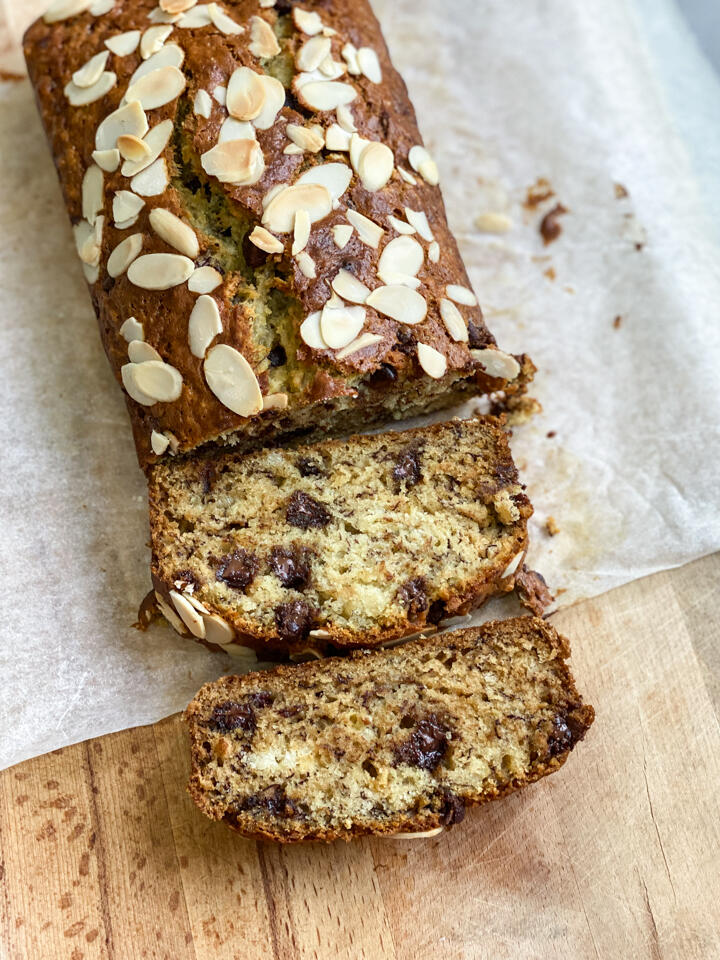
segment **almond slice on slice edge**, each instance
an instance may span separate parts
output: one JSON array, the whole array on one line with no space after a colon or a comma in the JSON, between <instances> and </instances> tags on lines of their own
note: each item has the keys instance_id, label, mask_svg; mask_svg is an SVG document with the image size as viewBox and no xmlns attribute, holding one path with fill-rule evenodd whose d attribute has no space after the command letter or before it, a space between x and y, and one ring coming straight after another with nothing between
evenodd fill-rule
<instances>
[{"instance_id":1,"label":"almond slice on slice edge","mask_svg":"<svg viewBox=\"0 0 720 960\"><path fill-rule=\"evenodd\" d=\"M238 415L248 417L262 411L263 399L259 384L252 368L246 359L239 351L227 344L219 344L209 349L204 362L205 377L211 391L223 405Z\"/></svg>"}]
</instances>

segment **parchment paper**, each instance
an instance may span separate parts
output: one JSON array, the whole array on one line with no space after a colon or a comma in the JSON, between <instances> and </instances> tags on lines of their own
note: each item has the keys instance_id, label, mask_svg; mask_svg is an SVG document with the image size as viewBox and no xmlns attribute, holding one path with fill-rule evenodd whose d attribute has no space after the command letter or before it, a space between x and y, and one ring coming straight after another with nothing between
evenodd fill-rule
<instances>
[{"instance_id":1,"label":"parchment paper","mask_svg":"<svg viewBox=\"0 0 720 960\"><path fill-rule=\"evenodd\" d=\"M533 391L545 412L515 431L513 446L536 508L531 559L565 604L720 549L719 447L720 443L720 191L719 88L669 0L524 0L523 4L484 0L374 0L396 61L407 80L429 145L438 158L449 214L491 327L505 349L530 352L540 369ZM143 634L132 628L139 602L149 586L145 486L134 457L124 403L106 364L60 194L27 81L0 85L0 213L2 536L1 766L98 734L155 720L184 707L201 683L231 670L234 665L158 625ZM560 237L546 249L537 230L542 215L558 200L567 208ZM556 197L531 212L523 207L527 189L539 176L548 178ZM474 223L484 213L504 213L513 225L503 236L481 233ZM504 601L490 605L492 615L505 615L512 607ZM544 527L552 516L560 532L551 538ZM615 183L624 185L629 195L618 200Z\"/></svg>"}]
</instances>

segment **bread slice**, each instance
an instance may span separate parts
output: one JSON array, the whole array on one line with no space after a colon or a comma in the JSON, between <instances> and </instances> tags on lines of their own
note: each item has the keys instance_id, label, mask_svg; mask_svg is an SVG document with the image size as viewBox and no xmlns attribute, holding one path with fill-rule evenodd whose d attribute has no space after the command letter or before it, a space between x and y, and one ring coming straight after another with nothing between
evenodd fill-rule
<instances>
[{"instance_id":1,"label":"bread slice","mask_svg":"<svg viewBox=\"0 0 720 960\"><path fill-rule=\"evenodd\" d=\"M523 617L411 641L389 650L357 652L348 657L278 667L274 670L224 678L204 686L187 709L192 765L189 790L198 807L210 818L223 821L246 836L284 841L349 839L360 835L431 831L463 820L465 807L499 798L559 768L594 720L593 708L583 703L564 660L569 656L569 643L541 618Z\"/></svg>"},{"instance_id":2,"label":"bread slice","mask_svg":"<svg viewBox=\"0 0 720 960\"><path fill-rule=\"evenodd\" d=\"M177 627L210 644L250 647L265 654L372 646L406 636L476 607L491 594L512 590L527 546L527 520L533 511L519 481L501 421L491 418L444 423L400 433L364 436L290 449L272 449L247 455L232 452L160 464L150 474L153 581L162 609Z\"/></svg>"}]
</instances>

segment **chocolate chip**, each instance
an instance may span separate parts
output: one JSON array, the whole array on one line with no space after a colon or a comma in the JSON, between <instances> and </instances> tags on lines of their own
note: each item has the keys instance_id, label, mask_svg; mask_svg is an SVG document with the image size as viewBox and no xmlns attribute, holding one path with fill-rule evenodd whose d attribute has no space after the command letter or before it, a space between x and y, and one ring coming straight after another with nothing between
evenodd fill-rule
<instances>
[{"instance_id":1,"label":"chocolate chip","mask_svg":"<svg viewBox=\"0 0 720 960\"><path fill-rule=\"evenodd\" d=\"M521 570L515 578L515 589L522 604L537 616L542 616L545 610L552 602L554 598L548 587L546 582L542 575L535 571L530 570L523 564Z\"/></svg>"},{"instance_id":2,"label":"chocolate chip","mask_svg":"<svg viewBox=\"0 0 720 960\"><path fill-rule=\"evenodd\" d=\"M243 237L242 244L242 249L243 255L248 266L253 269L263 266L267 259L268 253L255 246L249 239L249 233Z\"/></svg>"},{"instance_id":3,"label":"chocolate chip","mask_svg":"<svg viewBox=\"0 0 720 960\"><path fill-rule=\"evenodd\" d=\"M446 617L446 603L442 600L436 600L430 605L427 616L427 622L436 625Z\"/></svg>"},{"instance_id":4,"label":"chocolate chip","mask_svg":"<svg viewBox=\"0 0 720 960\"><path fill-rule=\"evenodd\" d=\"M430 714L419 722L409 740L395 750L395 764L403 763L430 771L435 770L447 753L449 728L439 720L436 714Z\"/></svg>"},{"instance_id":5,"label":"chocolate chip","mask_svg":"<svg viewBox=\"0 0 720 960\"><path fill-rule=\"evenodd\" d=\"M366 382L371 388L378 389L390 386L398 380L398 374L396 368L390 364L386 363L382 363L371 375Z\"/></svg>"},{"instance_id":6,"label":"chocolate chip","mask_svg":"<svg viewBox=\"0 0 720 960\"><path fill-rule=\"evenodd\" d=\"M423 577L419 577L408 580L404 583L399 590L397 596L400 603L407 608L408 616L413 620L429 607L429 601L427 595L426 582Z\"/></svg>"},{"instance_id":7,"label":"chocolate chip","mask_svg":"<svg viewBox=\"0 0 720 960\"><path fill-rule=\"evenodd\" d=\"M213 708L209 723L222 733L227 733L239 729L252 734L256 728L256 720L253 708L250 704L233 701L228 701Z\"/></svg>"},{"instance_id":8,"label":"chocolate chip","mask_svg":"<svg viewBox=\"0 0 720 960\"><path fill-rule=\"evenodd\" d=\"M325 476L324 464L308 457L302 457L297 460L296 466L301 476L305 477L316 476Z\"/></svg>"},{"instance_id":9,"label":"chocolate chip","mask_svg":"<svg viewBox=\"0 0 720 960\"><path fill-rule=\"evenodd\" d=\"M309 551L305 549L296 547L288 548L276 547L271 551L270 560L270 566L284 587L293 589L304 590L310 581L311 571L309 560Z\"/></svg>"},{"instance_id":10,"label":"chocolate chip","mask_svg":"<svg viewBox=\"0 0 720 960\"><path fill-rule=\"evenodd\" d=\"M271 367L274 368L285 365L287 361L286 351L282 345L277 345L271 349L268 355L268 359Z\"/></svg>"},{"instance_id":11,"label":"chocolate chip","mask_svg":"<svg viewBox=\"0 0 720 960\"><path fill-rule=\"evenodd\" d=\"M553 723L553 732L548 738L548 751L551 758L572 750L576 743L584 737L588 726L583 719L583 715L576 716L575 711L582 705L578 704L572 704L567 707L567 712L556 716Z\"/></svg>"},{"instance_id":12,"label":"chocolate chip","mask_svg":"<svg viewBox=\"0 0 720 960\"><path fill-rule=\"evenodd\" d=\"M446 790L443 794L443 803L442 820L443 824L447 826L461 822L465 816L465 806L461 799L455 795L452 791Z\"/></svg>"},{"instance_id":13,"label":"chocolate chip","mask_svg":"<svg viewBox=\"0 0 720 960\"><path fill-rule=\"evenodd\" d=\"M331 516L325 507L313 497L301 491L297 491L289 498L286 514L287 523L302 529L325 527L331 521Z\"/></svg>"},{"instance_id":14,"label":"chocolate chip","mask_svg":"<svg viewBox=\"0 0 720 960\"><path fill-rule=\"evenodd\" d=\"M484 326L480 327L476 325L473 321L468 320L468 344L471 349L481 349L495 342L492 337Z\"/></svg>"},{"instance_id":15,"label":"chocolate chip","mask_svg":"<svg viewBox=\"0 0 720 960\"><path fill-rule=\"evenodd\" d=\"M198 579L192 571L188 569L183 569L175 572L171 577L174 584L177 580L183 584L183 588L191 585L198 586Z\"/></svg>"},{"instance_id":16,"label":"chocolate chip","mask_svg":"<svg viewBox=\"0 0 720 960\"><path fill-rule=\"evenodd\" d=\"M255 709L262 709L272 704L273 700L272 694L266 691L259 691L248 695L246 699Z\"/></svg>"},{"instance_id":17,"label":"chocolate chip","mask_svg":"<svg viewBox=\"0 0 720 960\"><path fill-rule=\"evenodd\" d=\"M259 562L255 555L239 548L232 554L228 555L221 559L219 568L216 573L216 579L235 589L244 590L252 583L259 569Z\"/></svg>"},{"instance_id":18,"label":"chocolate chip","mask_svg":"<svg viewBox=\"0 0 720 960\"><path fill-rule=\"evenodd\" d=\"M300 715L303 709L301 705L297 704L277 709L278 715L287 718L294 718Z\"/></svg>"},{"instance_id":19,"label":"chocolate chip","mask_svg":"<svg viewBox=\"0 0 720 960\"><path fill-rule=\"evenodd\" d=\"M408 447L398 455L395 466L392 471L392 476L398 487L401 487L403 483L408 488L415 486L422 480L422 472L420 462L420 451L415 447Z\"/></svg>"},{"instance_id":20,"label":"chocolate chip","mask_svg":"<svg viewBox=\"0 0 720 960\"><path fill-rule=\"evenodd\" d=\"M306 639L314 624L316 613L305 600L295 600L284 604L278 605L275 609L275 622L279 637L289 643L297 642Z\"/></svg>"},{"instance_id":21,"label":"chocolate chip","mask_svg":"<svg viewBox=\"0 0 720 960\"><path fill-rule=\"evenodd\" d=\"M259 808L265 809L270 814L277 817L293 817L297 812L295 805L287 796L283 785L276 784L268 787L259 793L244 798L238 806L238 810L249 810Z\"/></svg>"}]
</instances>

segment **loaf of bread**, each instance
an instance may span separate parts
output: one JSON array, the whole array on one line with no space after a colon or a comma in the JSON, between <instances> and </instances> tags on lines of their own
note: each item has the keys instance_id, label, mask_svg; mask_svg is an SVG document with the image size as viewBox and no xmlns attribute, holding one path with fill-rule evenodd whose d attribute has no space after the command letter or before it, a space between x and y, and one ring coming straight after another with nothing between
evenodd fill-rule
<instances>
[{"instance_id":1,"label":"loaf of bread","mask_svg":"<svg viewBox=\"0 0 720 960\"><path fill-rule=\"evenodd\" d=\"M559 768L594 720L593 707L583 704L565 661L569 654L568 642L542 619L524 617L412 641L399 647L221 679L203 687L186 711L192 759L189 793L203 812L248 836L284 841L349 839L362 834L391 834L433 831L462 820L466 806L499 798Z\"/></svg>"},{"instance_id":2,"label":"loaf of bread","mask_svg":"<svg viewBox=\"0 0 720 960\"><path fill-rule=\"evenodd\" d=\"M177 628L213 645L252 647L262 654L378 645L430 627L479 606L489 595L511 591L522 571L531 505L519 482L501 422L493 418L452 421L405 432L353 437L294 449L275 449L243 454L231 451L156 464L149 473L153 579L160 607Z\"/></svg>"},{"instance_id":3,"label":"loaf of bread","mask_svg":"<svg viewBox=\"0 0 720 960\"><path fill-rule=\"evenodd\" d=\"M367 0L227 0L223 4L172 0L58 0L25 34L25 56L73 225L76 244L90 288L107 356L125 390L141 464L217 442L249 447L287 436L319 437L446 406L467 396L498 391L517 395L533 375L532 362L500 351L485 324L445 217L436 164L422 143L405 86L390 62L382 34Z\"/></svg>"}]
</instances>

